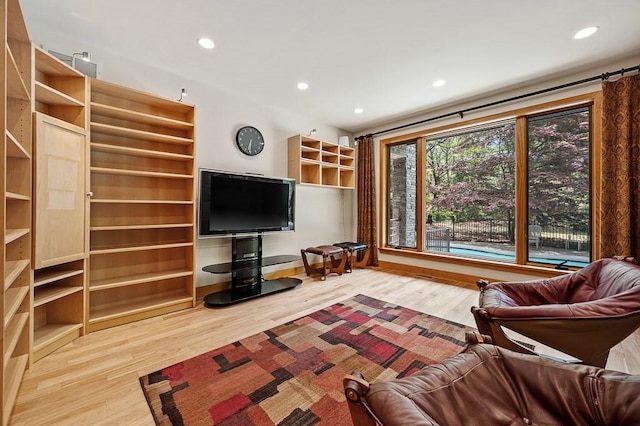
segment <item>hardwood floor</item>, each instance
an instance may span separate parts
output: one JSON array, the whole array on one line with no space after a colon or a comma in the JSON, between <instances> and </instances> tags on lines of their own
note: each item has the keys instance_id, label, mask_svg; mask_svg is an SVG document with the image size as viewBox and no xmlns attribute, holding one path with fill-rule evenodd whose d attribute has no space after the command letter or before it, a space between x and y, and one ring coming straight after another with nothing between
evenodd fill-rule
<instances>
[{"instance_id":1,"label":"hardwood floor","mask_svg":"<svg viewBox=\"0 0 640 426\"><path fill-rule=\"evenodd\" d=\"M154 425L153 421L138 381L140 376L312 312L358 294L363 294L475 327L470 307L477 303L478 291L452 285L437 283L418 276L372 269L358 270L351 274L329 276L326 281L302 276L303 284L292 290L224 308L211 309L199 304L196 308L169 314L92 333L82 337L37 362L25 375L10 423L14 425ZM640 375L640 332L637 332L613 349L607 367Z\"/></svg>"}]
</instances>

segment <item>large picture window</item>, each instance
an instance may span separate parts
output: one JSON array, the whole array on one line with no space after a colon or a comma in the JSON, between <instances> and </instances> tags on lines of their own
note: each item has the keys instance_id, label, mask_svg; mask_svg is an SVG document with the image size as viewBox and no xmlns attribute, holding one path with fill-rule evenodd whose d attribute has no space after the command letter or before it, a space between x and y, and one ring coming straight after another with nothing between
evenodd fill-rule
<instances>
[{"instance_id":1,"label":"large picture window","mask_svg":"<svg viewBox=\"0 0 640 426\"><path fill-rule=\"evenodd\" d=\"M386 248L409 249L428 255L457 256L515 264L546 265L559 268L587 266L592 257L594 200L592 152L594 146L593 121L595 94L571 99L573 106L567 107L556 101L552 107L542 105L491 117L485 122L462 123L459 127L449 126L411 134L404 142L400 136L381 142L385 162L386 196L384 208L386 212Z\"/></svg>"},{"instance_id":2,"label":"large picture window","mask_svg":"<svg viewBox=\"0 0 640 426\"><path fill-rule=\"evenodd\" d=\"M591 108L586 107L537 116L527 120L528 196L528 227L529 231L528 260L532 262L560 263L570 266L584 266L590 259L590 175Z\"/></svg>"},{"instance_id":3,"label":"large picture window","mask_svg":"<svg viewBox=\"0 0 640 426\"><path fill-rule=\"evenodd\" d=\"M424 250L436 251L514 261L515 254L515 121L511 121L474 128L470 130L428 137L425 144L426 175L426 217Z\"/></svg>"}]
</instances>

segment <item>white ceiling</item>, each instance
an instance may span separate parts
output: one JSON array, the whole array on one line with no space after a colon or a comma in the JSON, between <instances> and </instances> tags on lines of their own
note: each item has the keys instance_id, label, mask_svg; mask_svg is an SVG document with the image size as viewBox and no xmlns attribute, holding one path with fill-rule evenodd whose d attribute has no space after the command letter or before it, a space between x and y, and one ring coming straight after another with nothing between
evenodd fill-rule
<instances>
[{"instance_id":1,"label":"white ceiling","mask_svg":"<svg viewBox=\"0 0 640 426\"><path fill-rule=\"evenodd\" d=\"M36 26L78 40L80 45L97 45L156 67L248 97L260 103L292 111L304 111L324 124L356 132L390 120L548 77L558 77L640 54L640 0L243 0L20 0L29 31ZM588 26L599 26L600 30L592 37L582 40L571 39L574 32ZM195 41L202 36L211 37L217 45L211 52L200 48ZM299 81L309 82L309 90L302 92L295 88ZM445 87L435 88L430 85L437 79L447 80ZM353 114L356 107L364 108L363 114Z\"/></svg>"}]
</instances>

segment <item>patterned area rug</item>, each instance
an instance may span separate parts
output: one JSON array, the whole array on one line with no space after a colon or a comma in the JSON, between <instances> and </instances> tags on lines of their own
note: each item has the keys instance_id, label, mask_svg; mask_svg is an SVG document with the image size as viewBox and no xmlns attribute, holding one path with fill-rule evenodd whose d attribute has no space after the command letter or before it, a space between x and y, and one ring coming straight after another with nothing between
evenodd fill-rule
<instances>
[{"instance_id":1,"label":"patterned area rug","mask_svg":"<svg viewBox=\"0 0 640 426\"><path fill-rule=\"evenodd\" d=\"M386 380L409 375L426 365L439 362L461 351L464 346L464 332L470 329L459 324L365 296L360 295L298 319L160 370L139 379L157 424L164 425L348 425L352 424L342 386L342 377L358 369L368 381Z\"/></svg>"}]
</instances>

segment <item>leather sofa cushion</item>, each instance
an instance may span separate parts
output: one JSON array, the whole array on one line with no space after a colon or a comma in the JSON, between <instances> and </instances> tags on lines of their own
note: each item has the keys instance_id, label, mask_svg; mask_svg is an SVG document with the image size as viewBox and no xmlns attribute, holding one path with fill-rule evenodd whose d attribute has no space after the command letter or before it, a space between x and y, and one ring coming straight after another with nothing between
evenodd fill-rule
<instances>
[{"instance_id":1,"label":"leather sofa cushion","mask_svg":"<svg viewBox=\"0 0 640 426\"><path fill-rule=\"evenodd\" d=\"M624 261L612 259L604 259L593 263L579 271L550 279L536 280L517 283L513 282L493 283L484 287L480 296L480 306L490 313L492 317L503 318L537 318L542 317L551 318L572 317L589 318L605 316L611 317L622 316L637 311L640 307L640 266Z\"/></svg>"},{"instance_id":2,"label":"leather sofa cushion","mask_svg":"<svg viewBox=\"0 0 640 426\"><path fill-rule=\"evenodd\" d=\"M367 395L367 402L385 426L400 425L490 425L565 424L595 425L602 424L640 424L640 376L631 376L588 366L568 364L508 351L496 346L483 344L472 346L464 352L439 364L427 367L412 376L389 382L373 383Z\"/></svg>"}]
</instances>

